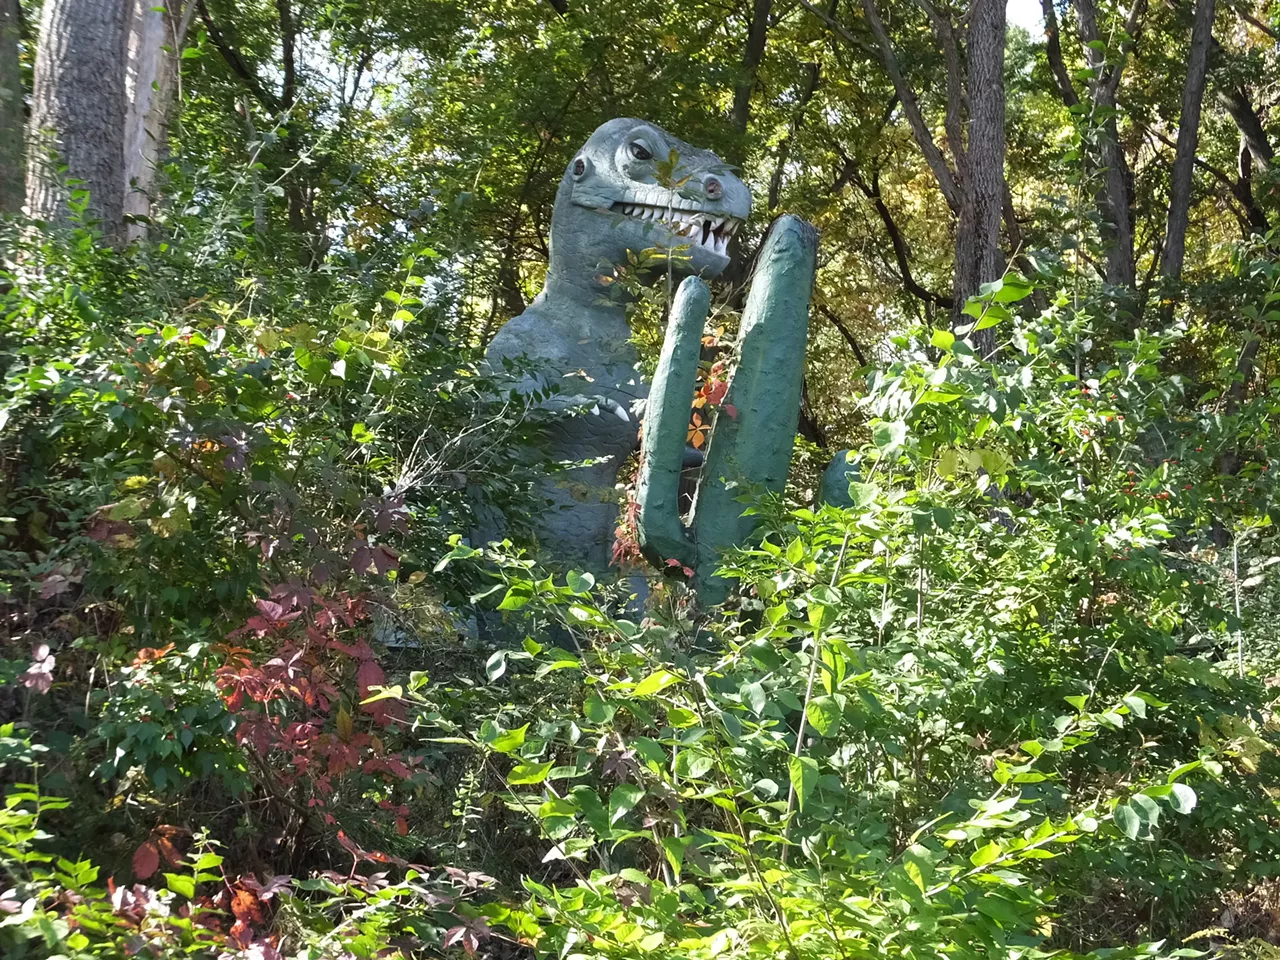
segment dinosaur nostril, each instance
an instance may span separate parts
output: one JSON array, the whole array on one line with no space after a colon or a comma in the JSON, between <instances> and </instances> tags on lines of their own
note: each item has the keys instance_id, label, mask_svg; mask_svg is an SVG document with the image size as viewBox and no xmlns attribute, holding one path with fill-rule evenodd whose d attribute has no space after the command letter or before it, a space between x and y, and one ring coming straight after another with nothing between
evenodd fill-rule
<instances>
[{"instance_id":1,"label":"dinosaur nostril","mask_svg":"<svg viewBox=\"0 0 1280 960\"><path fill-rule=\"evenodd\" d=\"M704 191L707 198L714 200L722 198L723 193L723 187L720 181L714 177L708 177L704 182Z\"/></svg>"}]
</instances>

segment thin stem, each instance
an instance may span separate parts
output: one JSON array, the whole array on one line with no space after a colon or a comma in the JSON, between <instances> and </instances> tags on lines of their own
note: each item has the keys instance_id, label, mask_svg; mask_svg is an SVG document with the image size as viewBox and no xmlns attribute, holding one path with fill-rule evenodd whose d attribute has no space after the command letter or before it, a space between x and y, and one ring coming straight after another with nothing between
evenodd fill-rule
<instances>
[{"instance_id":1,"label":"thin stem","mask_svg":"<svg viewBox=\"0 0 1280 960\"><path fill-rule=\"evenodd\" d=\"M813 646L805 696L803 703L796 739L793 758L799 758L802 749L807 721L807 711L811 701L820 656L822 633L820 628L815 627ZM839 577L852 531L846 529L839 554L831 576L830 587L834 589ZM790 778L786 812L788 818L792 812L796 795L794 779ZM784 845L781 855L781 861L786 864L789 848Z\"/></svg>"}]
</instances>

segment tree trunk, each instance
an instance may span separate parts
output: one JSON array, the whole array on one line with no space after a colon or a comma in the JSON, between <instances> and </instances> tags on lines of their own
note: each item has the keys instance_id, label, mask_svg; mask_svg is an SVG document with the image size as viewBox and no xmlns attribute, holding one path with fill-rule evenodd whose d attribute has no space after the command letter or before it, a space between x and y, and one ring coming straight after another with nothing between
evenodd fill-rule
<instances>
[{"instance_id":1,"label":"tree trunk","mask_svg":"<svg viewBox=\"0 0 1280 960\"><path fill-rule=\"evenodd\" d=\"M958 223L954 294L956 312L963 308L966 299L978 293L981 284L1002 277L1005 265L1001 247L1001 227L1006 189L1004 172L1005 152L1005 103L1004 72L1006 21L1006 0L975 0L970 7L967 44L969 123L967 151L964 167L963 200ZM989 355L994 349L994 330L975 331L971 339L980 355Z\"/></svg>"},{"instance_id":2,"label":"tree trunk","mask_svg":"<svg viewBox=\"0 0 1280 960\"><path fill-rule=\"evenodd\" d=\"M24 197L24 172L23 139L24 117L22 83L18 59L18 52L20 32L18 0L0 0L0 214L15 214L20 213Z\"/></svg>"},{"instance_id":3,"label":"tree trunk","mask_svg":"<svg viewBox=\"0 0 1280 960\"><path fill-rule=\"evenodd\" d=\"M82 182L76 188L89 190L87 215L98 222L109 240L118 241L123 238L126 11L124 0L45 0L34 73L26 200L33 216L46 222L67 222L71 216L58 164L66 165L66 176Z\"/></svg>"},{"instance_id":4,"label":"tree trunk","mask_svg":"<svg viewBox=\"0 0 1280 960\"><path fill-rule=\"evenodd\" d=\"M1193 17L1191 42L1181 108L1178 137L1170 193L1170 204L1160 268L1161 276L1167 280L1180 279L1184 262L1186 233L1189 225L1189 214L1200 119L1206 82L1215 6L1214 0L1196 0Z\"/></svg>"},{"instance_id":5,"label":"tree trunk","mask_svg":"<svg viewBox=\"0 0 1280 960\"><path fill-rule=\"evenodd\" d=\"M768 20L772 7L772 0L752 0L752 12L748 30L748 37L743 59L741 81L735 86L731 115L732 124L739 134L745 135L749 121L751 96L756 84L760 65L763 61L768 27Z\"/></svg>"},{"instance_id":6,"label":"tree trunk","mask_svg":"<svg viewBox=\"0 0 1280 960\"><path fill-rule=\"evenodd\" d=\"M1079 100L1070 75L1065 65L1062 53L1059 28L1055 6L1055 0L1041 0L1044 23L1044 32L1046 39L1046 52L1050 67L1057 83L1064 103L1069 107L1077 105Z\"/></svg>"},{"instance_id":7,"label":"tree trunk","mask_svg":"<svg viewBox=\"0 0 1280 960\"><path fill-rule=\"evenodd\" d=\"M124 150L125 160L125 215L134 219L126 225L128 239L135 240L144 236L156 190L156 174L166 155L169 119L178 82L179 54L196 5L180 0L169 0L161 10L155 0L133 0L127 47L128 63L125 81L126 107Z\"/></svg>"},{"instance_id":8,"label":"tree trunk","mask_svg":"<svg viewBox=\"0 0 1280 960\"><path fill-rule=\"evenodd\" d=\"M1086 60L1094 75L1090 85L1094 114L1104 117L1099 132L1099 153L1105 179L1098 192L1098 203L1103 220L1101 231L1107 255L1106 282L1131 290L1136 286L1136 267L1130 184L1131 176L1125 154L1119 139L1116 105L1119 82L1124 65L1124 59L1107 69L1107 53L1089 45L1100 41L1095 0L1076 0L1079 29ZM1137 0L1128 19L1126 32L1133 36L1146 6L1145 0Z\"/></svg>"},{"instance_id":9,"label":"tree trunk","mask_svg":"<svg viewBox=\"0 0 1280 960\"><path fill-rule=\"evenodd\" d=\"M1254 159L1265 169L1274 161L1274 151L1260 119L1248 96L1243 89L1237 86L1233 86L1219 93L1219 99L1223 106L1236 124Z\"/></svg>"}]
</instances>

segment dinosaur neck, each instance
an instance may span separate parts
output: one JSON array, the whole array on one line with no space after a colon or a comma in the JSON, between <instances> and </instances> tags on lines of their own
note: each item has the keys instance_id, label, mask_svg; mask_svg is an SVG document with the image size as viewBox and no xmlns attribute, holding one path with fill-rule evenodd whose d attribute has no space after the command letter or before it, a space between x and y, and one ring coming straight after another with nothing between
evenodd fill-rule
<instances>
[{"instance_id":1,"label":"dinosaur neck","mask_svg":"<svg viewBox=\"0 0 1280 960\"><path fill-rule=\"evenodd\" d=\"M597 282L594 276L584 276L581 272L559 269L554 264L548 271L543 292L538 301L541 306L553 308L550 312L550 319L565 321L575 327L584 322L597 325L597 334L601 332L598 327L602 323L612 326L616 324L626 326L626 302Z\"/></svg>"}]
</instances>

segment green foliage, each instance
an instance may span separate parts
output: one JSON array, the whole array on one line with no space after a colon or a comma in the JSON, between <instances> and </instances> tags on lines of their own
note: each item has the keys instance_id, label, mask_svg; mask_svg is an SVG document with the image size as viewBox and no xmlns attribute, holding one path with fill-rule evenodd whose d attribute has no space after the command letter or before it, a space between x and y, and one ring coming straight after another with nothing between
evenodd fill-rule
<instances>
[{"instance_id":1,"label":"green foliage","mask_svg":"<svg viewBox=\"0 0 1280 960\"><path fill-rule=\"evenodd\" d=\"M852 510L757 507L770 532L724 567L742 586L741 612L724 619L620 620L575 589L504 568L505 595L527 615L560 619L573 643L544 650L536 625L523 651L505 654L509 703L475 748L508 756L504 804L537 820L562 883L527 880L528 906L493 914L517 930L536 924L540 955L847 956L1091 954L1099 944L1088 930L1143 919L1124 956L1196 955L1178 941L1215 922L1202 906L1224 888L1244 890L1279 852L1271 838L1276 743L1264 679L1239 658L1216 531L1256 530L1271 545L1274 397L1263 394L1232 415L1207 414L1163 368L1180 329L1094 346L1089 317L1061 302L1030 324L995 308L1031 292L1017 281L987 289L972 315L1010 324L1011 349L993 364L978 360L963 339L900 337L898 361L872 377L865 404L872 418ZM572 701L544 694L553 672L572 677ZM1214 469L1224 450L1248 452L1237 476ZM460 545L446 562L472 562L477 553Z\"/></svg>"}]
</instances>

